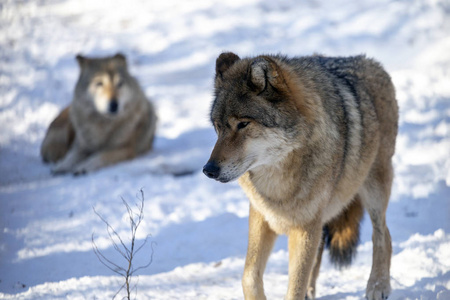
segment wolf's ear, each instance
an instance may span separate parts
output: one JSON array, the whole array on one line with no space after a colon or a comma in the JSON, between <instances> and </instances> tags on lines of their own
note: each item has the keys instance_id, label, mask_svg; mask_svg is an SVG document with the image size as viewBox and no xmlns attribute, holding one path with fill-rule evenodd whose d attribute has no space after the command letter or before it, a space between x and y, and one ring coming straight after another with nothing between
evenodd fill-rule
<instances>
[{"instance_id":1,"label":"wolf's ear","mask_svg":"<svg viewBox=\"0 0 450 300\"><path fill-rule=\"evenodd\" d=\"M216 77L220 76L221 78L223 77L223 73L231 67L236 61L240 60L239 56L231 52L227 52L220 54L220 55L216 60Z\"/></svg>"},{"instance_id":2,"label":"wolf's ear","mask_svg":"<svg viewBox=\"0 0 450 300\"><path fill-rule=\"evenodd\" d=\"M117 53L117 54L113 56L113 58L119 65L123 67L127 67L127 63L125 55L124 55L121 53Z\"/></svg>"},{"instance_id":3,"label":"wolf's ear","mask_svg":"<svg viewBox=\"0 0 450 300\"><path fill-rule=\"evenodd\" d=\"M268 57L261 56L254 59L249 66L247 83L250 88L256 92L260 92L264 91L269 83L273 87L277 87L283 81L280 72L278 65L274 61Z\"/></svg>"},{"instance_id":4,"label":"wolf's ear","mask_svg":"<svg viewBox=\"0 0 450 300\"><path fill-rule=\"evenodd\" d=\"M87 63L88 59L85 57L79 54L77 56L76 54L76 59L78 63L80 68L82 68L87 65Z\"/></svg>"}]
</instances>

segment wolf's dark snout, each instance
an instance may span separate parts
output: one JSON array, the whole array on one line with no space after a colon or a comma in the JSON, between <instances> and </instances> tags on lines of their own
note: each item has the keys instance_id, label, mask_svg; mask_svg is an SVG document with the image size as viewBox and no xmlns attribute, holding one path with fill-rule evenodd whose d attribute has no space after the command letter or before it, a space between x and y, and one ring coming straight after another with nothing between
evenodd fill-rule
<instances>
[{"instance_id":1,"label":"wolf's dark snout","mask_svg":"<svg viewBox=\"0 0 450 300\"><path fill-rule=\"evenodd\" d=\"M118 110L118 104L117 100L114 99L110 101L109 106L109 112L112 113L116 113Z\"/></svg>"},{"instance_id":2,"label":"wolf's dark snout","mask_svg":"<svg viewBox=\"0 0 450 300\"><path fill-rule=\"evenodd\" d=\"M217 179L219 176L220 172L220 168L215 161L209 161L203 168L203 173L208 177L213 179Z\"/></svg>"}]
</instances>

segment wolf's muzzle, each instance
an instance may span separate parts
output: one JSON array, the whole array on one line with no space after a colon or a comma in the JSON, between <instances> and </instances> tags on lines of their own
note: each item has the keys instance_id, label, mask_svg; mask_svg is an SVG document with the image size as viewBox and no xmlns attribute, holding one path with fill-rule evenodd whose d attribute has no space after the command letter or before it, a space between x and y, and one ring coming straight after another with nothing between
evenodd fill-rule
<instances>
[{"instance_id":1,"label":"wolf's muzzle","mask_svg":"<svg viewBox=\"0 0 450 300\"><path fill-rule=\"evenodd\" d=\"M110 101L109 106L108 108L110 113L117 113L118 109L118 101L114 99Z\"/></svg>"},{"instance_id":2,"label":"wolf's muzzle","mask_svg":"<svg viewBox=\"0 0 450 300\"><path fill-rule=\"evenodd\" d=\"M208 177L213 179L217 179L219 177L220 173L220 168L215 161L209 161L203 168L203 173Z\"/></svg>"}]
</instances>

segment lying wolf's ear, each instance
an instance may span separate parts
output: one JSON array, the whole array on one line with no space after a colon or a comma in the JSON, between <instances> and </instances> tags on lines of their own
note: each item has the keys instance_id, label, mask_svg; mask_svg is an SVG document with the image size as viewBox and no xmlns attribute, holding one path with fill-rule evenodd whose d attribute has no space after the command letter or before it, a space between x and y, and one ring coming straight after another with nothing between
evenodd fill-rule
<instances>
[{"instance_id":1,"label":"lying wolf's ear","mask_svg":"<svg viewBox=\"0 0 450 300\"><path fill-rule=\"evenodd\" d=\"M247 83L250 88L256 92L261 92L266 90L268 83L273 87L278 87L283 81L278 65L274 61L268 57L262 57L258 57L251 62L249 66Z\"/></svg>"},{"instance_id":2,"label":"lying wolf's ear","mask_svg":"<svg viewBox=\"0 0 450 300\"><path fill-rule=\"evenodd\" d=\"M231 52L221 53L220 55L216 60L216 77L220 76L221 78L223 77L223 73L231 67L236 61L240 60L239 56Z\"/></svg>"},{"instance_id":3,"label":"lying wolf's ear","mask_svg":"<svg viewBox=\"0 0 450 300\"><path fill-rule=\"evenodd\" d=\"M121 66L126 67L127 65L126 57L122 53L118 53L112 58Z\"/></svg>"},{"instance_id":4,"label":"lying wolf's ear","mask_svg":"<svg viewBox=\"0 0 450 300\"><path fill-rule=\"evenodd\" d=\"M87 60L87 58L79 54L77 56L76 54L76 59L80 67L81 68L83 68L87 63L88 58Z\"/></svg>"}]
</instances>

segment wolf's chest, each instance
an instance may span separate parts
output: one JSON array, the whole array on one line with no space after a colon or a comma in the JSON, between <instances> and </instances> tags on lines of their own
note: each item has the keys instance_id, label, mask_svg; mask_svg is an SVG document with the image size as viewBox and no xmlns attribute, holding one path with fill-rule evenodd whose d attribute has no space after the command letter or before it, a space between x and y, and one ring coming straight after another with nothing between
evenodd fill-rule
<instances>
[{"instance_id":1,"label":"wolf's chest","mask_svg":"<svg viewBox=\"0 0 450 300\"><path fill-rule=\"evenodd\" d=\"M126 135L122 134L123 129L116 125L117 122L98 122L98 120L87 120L84 122L79 122L78 126L75 127L78 142L82 148L88 151L97 151L105 147L106 144L109 147L115 147L121 143L121 141Z\"/></svg>"},{"instance_id":2,"label":"wolf's chest","mask_svg":"<svg viewBox=\"0 0 450 300\"><path fill-rule=\"evenodd\" d=\"M289 232L290 228L304 224L309 222L316 218L325 197L310 198L307 189L301 189L298 182L287 179L282 176L277 177L275 173L271 174L272 178L270 176L264 177L264 181L259 178L250 178L250 174L246 173L238 180L249 199L252 206L263 215L265 219L273 230L279 234L285 234Z\"/></svg>"}]
</instances>

